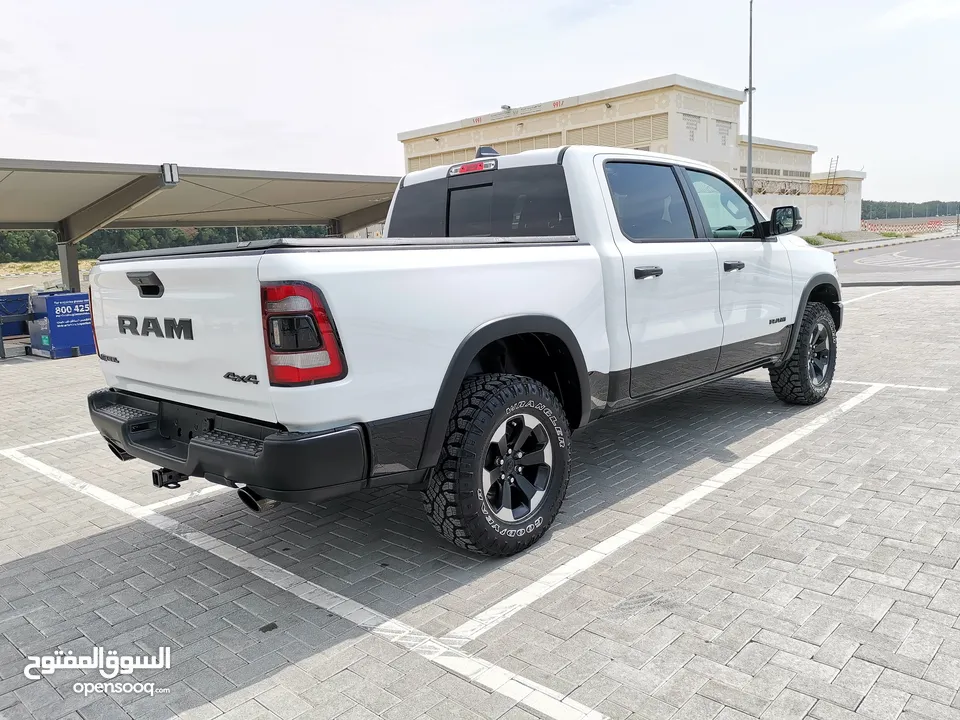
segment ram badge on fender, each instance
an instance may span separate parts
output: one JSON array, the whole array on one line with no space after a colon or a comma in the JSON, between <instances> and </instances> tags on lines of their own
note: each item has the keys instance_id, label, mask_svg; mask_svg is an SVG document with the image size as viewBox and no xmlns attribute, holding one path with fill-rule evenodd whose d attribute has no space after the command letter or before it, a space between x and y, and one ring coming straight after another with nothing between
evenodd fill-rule
<instances>
[{"instance_id":1,"label":"ram badge on fender","mask_svg":"<svg viewBox=\"0 0 960 720\"><path fill-rule=\"evenodd\" d=\"M171 487L192 476L238 489L242 500L256 512L279 502L311 502L371 487L398 484L422 491L426 513L441 534L464 549L495 555L515 554L537 541L553 523L568 488L572 432L610 412L758 368L768 368L774 393L787 403L812 404L824 398L832 383L842 316L841 288L832 256L795 236L802 223L797 207L776 207L769 218L728 178L711 166L677 157L603 147L573 146L497 157L485 150L476 160L410 173L401 180L391 204L383 242L328 238L155 251L104 256L90 274L91 302L101 365L108 387L88 397L92 420L119 459L141 458L157 466L153 484Z\"/></svg>"}]
</instances>

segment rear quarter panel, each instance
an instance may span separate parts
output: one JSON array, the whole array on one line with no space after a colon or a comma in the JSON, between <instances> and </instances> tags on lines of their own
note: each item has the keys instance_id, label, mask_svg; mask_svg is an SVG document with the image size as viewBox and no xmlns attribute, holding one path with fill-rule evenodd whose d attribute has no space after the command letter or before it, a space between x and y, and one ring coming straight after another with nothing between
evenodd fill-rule
<instances>
[{"instance_id":1,"label":"rear quarter panel","mask_svg":"<svg viewBox=\"0 0 960 720\"><path fill-rule=\"evenodd\" d=\"M591 245L566 243L546 246L458 247L275 252L264 255L259 267L260 282L303 280L321 288L339 334L349 372L342 381L297 388L270 388L278 421L294 430L319 430L354 422L369 422L433 409L443 378L460 344L478 327L500 318L532 314L553 316L566 323L578 339L588 370L608 371L609 363L600 259Z\"/></svg>"}]
</instances>

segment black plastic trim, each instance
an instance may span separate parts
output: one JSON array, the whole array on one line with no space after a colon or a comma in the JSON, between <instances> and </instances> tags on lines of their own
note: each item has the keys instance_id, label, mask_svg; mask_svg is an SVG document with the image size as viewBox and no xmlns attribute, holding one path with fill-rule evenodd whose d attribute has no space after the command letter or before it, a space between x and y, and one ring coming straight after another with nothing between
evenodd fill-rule
<instances>
[{"instance_id":1,"label":"black plastic trim","mask_svg":"<svg viewBox=\"0 0 960 720\"><path fill-rule=\"evenodd\" d=\"M716 373L721 347L717 347L632 368L630 376L630 395L634 398L641 398L676 384L681 384Z\"/></svg>"},{"instance_id":2,"label":"black plastic trim","mask_svg":"<svg viewBox=\"0 0 960 720\"><path fill-rule=\"evenodd\" d=\"M591 405L590 382L585 361L578 341L572 330L558 318L544 315L525 315L505 318L490 322L477 328L463 340L449 364L432 411L419 464L420 468L432 467L437 464L457 395L470 367L480 350L492 342L518 334L533 333L553 335L563 342L573 359L577 371L581 401L581 418L568 418L573 427L583 426L589 421Z\"/></svg>"},{"instance_id":3,"label":"black plastic trim","mask_svg":"<svg viewBox=\"0 0 960 720\"><path fill-rule=\"evenodd\" d=\"M416 468L429 411L318 432L292 433L279 426L122 391L101 389L87 396L90 419L119 459L137 458L191 477L198 477L230 487L246 485L264 497L286 502L315 502L371 487L393 484L418 486L423 481L424 471ZM205 432L229 438L231 442L204 437Z\"/></svg>"},{"instance_id":4,"label":"black plastic trim","mask_svg":"<svg viewBox=\"0 0 960 720\"><path fill-rule=\"evenodd\" d=\"M419 490L424 488L426 479L430 469L413 469L413 470L385 475L379 475L371 477L368 482L368 487L373 488L391 485L406 485L408 490Z\"/></svg>"},{"instance_id":5,"label":"black plastic trim","mask_svg":"<svg viewBox=\"0 0 960 720\"><path fill-rule=\"evenodd\" d=\"M380 476L417 470L431 414L430 410L420 412L367 423L365 425L369 438L371 461L371 481Z\"/></svg>"},{"instance_id":6,"label":"black plastic trim","mask_svg":"<svg viewBox=\"0 0 960 720\"><path fill-rule=\"evenodd\" d=\"M564 156L567 151L570 147L569 145L565 145L560 148L557 159L557 164L562 166Z\"/></svg>"},{"instance_id":7,"label":"black plastic trim","mask_svg":"<svg viewBox=\"0 0 960 720\"><path fill-rule=\"evenodd\" d=\"M107 254L100 257L97 262L106 264L110 263L157 259L168 257L186 257L216 254L221 257L242 256L253 254L260 254L300 252L344 252L399 251L411 249L449 249L502 247L555 247L584 245L588 243L574 235L557 236L501 237L495 239L483 237L459 238L413 238L418 242L401 242L407 238L385 238L386 242L377 244L354 242L335 237L315 238L315 240L339 240L337 243L304 245L301 238L291 242L287 239L251 241L238 247L236 243L186 247Z\"/></svg>"},{"instance_id":8,"label":"black plastic trim","mask_svg":"<svg viewBox=\"0 0 960 720\"><path fill-rule=\"evenodd\" d=\"M785 325L777 332L743 341L722 345L719 361L716 370L721 371L762 359L767 360L773 359L778 360L781 356L788 343L792 333L792 325Z\"/></svg>"},{"instance_id":9,"label":"black plastic trim","mask_svg":"<svg viewBox=\"0 0 960 720\"><path fill-rule=\"evenodd\" d=\"M605 383L610 389L605 406L594 408L589 420L593 421L618 412L639 407L671 396L760 368L772 365L776 358L765 358L742 364L702 377L666 387L632 398L628 394L628 381L632 370L619 370L609 373L591 373L591 381L598 385Z\"/></svg>"},{"instance_id":10,"label":"black plastic trim","mask_svg":"<svg viewBox=\"0 0 960 720\"><path fill-rule=\"evenodd\" d=\"M220 254L233 254L263 251L268 248L284 246L284 239L268 239L244 242L240 244L235 243L224 243L156 249L104 254L98 258L98 262L106 262L125 261L137 259L149 259L172 256Z\"/></svg>"},{"instance_id":11,"label":"black plastic trim","mask_svg":"<svg viewBox=\"0 0 960 720\"><path fill-rule=\"evenodd\" d=\"M712 235L709 224L705 217L698 195L690 180L685 167L681 166L674 166L674 171L678 179L693 220L694 226L698 239L710 241Z\"/></svg>"},{"instance_id":12,"label":"black plastic trim","mask_svg":"<svg viewBox=\"0 0 960 720\"><path fill-rule=\"evenodd\" d=\"M839 299L838 306L840 322L836 322L836 330L840 330L842 324L843 310L841 287L839 281L835 276L825 273L821 273L814 276L809 280L801 294L795 322L792 329L789 341L784 352L777 365L781 365L787 361L793 353L798 337L805 308L810 296L815 288L822 285L831 285L835 290Z\"/></svg>"},{"instance_id":13,"label":"black plastic trim","mask_svg":"<svg viewBox=\"0 0 960 720\"><path fill-rule=\"evenodd\" d=\"M117 391L98 391L87 396L91 421L107 441L132 456L191 477L214 476L229 485L243 484L272 493L275 500L277 493L293 493L306 500L316 500L331 487L361 484L367 478L368 455L362 426L354 425L315 433L291 433L249 420L237 421L218 414L171 402L145 398ZM233 445L208 439L205 433L227 435L237 441ZM193 436L175 431L175 428L198 428Z\"/></svg>"},{"instance_id":14,"label":"black plastic trim","mask_svg":"<svg viewBox=\"0 0 960 720\"><path fill-rule=\"evenodd\" d=\"M125 273L129 281L137 287L141 298L158 298L163 296L164 292L164 286L158 277L155 272L150 271L136 272L133 271ZM144 289L148 287L158 289L153 293L145 293Z\"/></svg>"}]
</instances>

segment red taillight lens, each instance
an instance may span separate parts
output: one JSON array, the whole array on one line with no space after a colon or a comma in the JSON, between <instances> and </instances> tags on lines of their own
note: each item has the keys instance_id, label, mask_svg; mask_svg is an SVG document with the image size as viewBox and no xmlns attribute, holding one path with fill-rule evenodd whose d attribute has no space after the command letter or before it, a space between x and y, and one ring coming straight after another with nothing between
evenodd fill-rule
<instances>
[{"instance_id":1,"label":"red taillight lens","mask_svg":"<svg viewBox=\"0 0 960 720\"><path fill-rule=\"evenodd\" d=\"M94 317L93 308L92 285L88 287L88 300L91 326L96 355L100 357Z\"/></svg>"},{"instance_id":2,"label":"red taillight lens","mask_svg":"<svg viewBox=\"0 0 960 720\"><path fill-rule=\"evenodd\" d=\"M460 175L497 169L497 160L479 160L452 166L448 172L448 176Z\"/></svg>"},{"instance_id":3,"label":"red taillight lens","mask_svg":"<svg viewBox=\"0 0 960 720\"><path fill-rule=\"evenodd\" d=\"M306 385L342 379L346 374L346 365L333 322L326 308L322 295L318 289L306 283L265 283L261 288L261 301L266 355L270 384L280 386Z\"/></svg>"}]
</instances>

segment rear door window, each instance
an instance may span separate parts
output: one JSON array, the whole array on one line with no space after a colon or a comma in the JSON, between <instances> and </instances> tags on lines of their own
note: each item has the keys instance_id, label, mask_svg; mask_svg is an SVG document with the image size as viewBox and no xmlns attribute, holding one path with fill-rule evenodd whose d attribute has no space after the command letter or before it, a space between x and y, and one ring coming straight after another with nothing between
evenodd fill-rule
<instances>
[{"instance_id":1,"label":"rear door window","mask_svg":"<svg viewBox=\"0 0 960 720\"><path fill-rule=\"evenodd\" d=\"M565 175L561 166L552 164L500 169L438 179L402 187L398 192L388 232L392 237L520 237L573 236L575 232Z\"/></svg>"},{"instance_id":2,"label":"rear door window","mask_svg":"<svg viewBox=\"0 0 960 720\"><path fill-rule=\"evenodd\" d=\"M603 164L621 231L630 240L636 242L664 240L689 240L695 238L690 212L673 169L671 166L623 161L609 161Z\"/></svg>"}]
</instances>

